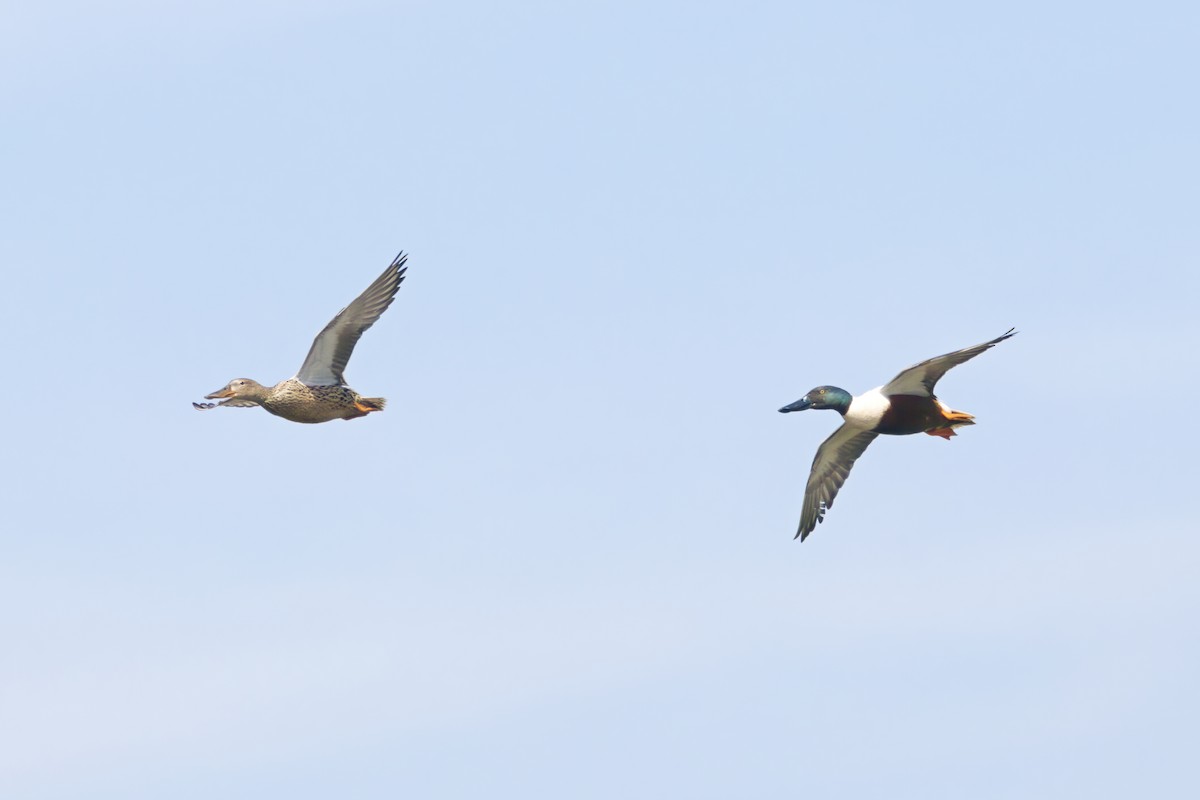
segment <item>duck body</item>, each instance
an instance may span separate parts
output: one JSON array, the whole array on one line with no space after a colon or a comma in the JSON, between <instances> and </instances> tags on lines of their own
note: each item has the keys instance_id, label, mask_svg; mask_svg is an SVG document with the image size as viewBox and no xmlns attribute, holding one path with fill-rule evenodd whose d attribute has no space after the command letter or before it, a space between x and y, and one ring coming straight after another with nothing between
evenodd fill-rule
<instances>
[{"instance_id":1,"label":"duck body","mask_svg":"<svg viewBox=\"0 0 1200 800\"><path fill-rule=\"evenodd\" d=\"M814 388L800 399L780 409L781 414L810 409L834 409L843 417L843 424L821 444L814 459L806 488L800 524L796 536L803 541L823 519L857 459L878 435L908 435L924 433L948 440L955 435L955 428L975 424L973 415L949 408L934 395L933 390L937 382L950 368L972 358L1015 334L1011 329L1000 337L981 344L923 361L903 371L886 384L855 396L840 387L826 385Z\"/></svg>"},{"instance_id":2,"label":"duck body","mask_svg":"<svg viewBox=\"0 0 1200 800\"><path fill-rule=\"evenodd\" d=\"M934 396L900 395L885 395L881 386L853 398L851 405L845 415L846 423L862 429L885 435L910 435L923 432L931 435L946 436L945 431L952 432L954 427L972 423L970 415L950 410Z\"/></svg>"},{"instance_id":3,"label":"duck body","mask_svg":"<svg viewBox=\"0 0 1200 800\"><path fill-rule=\"evenodd\" d=\"M247 378L234 379L221 389L207 395L204 399L221 401L217 403L192 403L197 410L205 410L217 407L260 407L272 414L293 422L315 424L338 419L351 420L385 408L386 399L364 397L346 385L343 372L355 345L364 331L373 325L392 302L405 275L407 256L402 252L363 293L336 315L314 340L307 357L296 375L269 387Z\"/></svg>"},{"instance_id":4,"label":"duck body","mask_svg":"<svg viewBox=\"0 0 1200 800\"><path fill-rule=\"evenodd\" d=\"M259 406L270 413L293 422L314 424L340 419L348 420L364 416L373 411L382 411L386 403L386 398L365 398L345 385L307 385L295 378L289 378L269 388L245 378L233 380L224 388L208 395L206 399L231 398L226 402L219 404L240 407ZM215 404L204 404L211 408Z\"/></svg>"}]
</instances>

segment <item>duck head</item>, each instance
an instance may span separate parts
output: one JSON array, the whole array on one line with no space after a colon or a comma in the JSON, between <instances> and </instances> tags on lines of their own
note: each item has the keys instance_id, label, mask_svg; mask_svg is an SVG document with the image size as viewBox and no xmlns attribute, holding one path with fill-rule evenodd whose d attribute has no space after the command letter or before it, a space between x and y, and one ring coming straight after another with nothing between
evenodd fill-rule
<instances>
[{"instance_id":1,"label":"duck head","mask_svg":"<svg viewBox=\"0 0 1200 800\"><path fill-rule=\"evenodd\" d=\"M848 410L852 401L852 396L846 390L833 386L821 386L813 389L800 399L779 409L780 413L786 413L805 410L810 408L817 409L833 409L844 415Z\"/></svg>"},{"instance_id":2,"label":"duck head","mask_svg":"<svg viewBox=\"0 0 1200 800\"><path fill-rule=\"evenodd\" d=\"M225 387L205 396L205 399L224 399L231 398L257 400L266 394L266 387L251 379L233 379Z\"/></svg>"}]
</instances>

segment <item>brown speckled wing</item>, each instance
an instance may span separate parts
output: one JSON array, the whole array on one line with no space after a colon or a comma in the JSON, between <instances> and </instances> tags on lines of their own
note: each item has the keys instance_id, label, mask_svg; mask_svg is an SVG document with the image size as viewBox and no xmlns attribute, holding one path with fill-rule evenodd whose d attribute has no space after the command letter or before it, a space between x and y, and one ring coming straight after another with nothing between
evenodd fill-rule
<instances>
[{"instance_id":1,"label":"brown speckled wing","mask_svg":"<svg viewBox=\"0 0 1200 800\"><path fill-rule=\"evenodd\" d=\"M234 398L221 401L218 403L192 403L193 407L198 410L206 410L218 407L234 407L238 408L251 407L257 407L259 403L249 400Z\"/></svg>"},{"instance_id":2,"label":"brown speckled wing","mask_svg":"<svg viewBox=\"0 0 1200 800\"><path fill-rule=\"evenodd\" d=\"M805 492L802 514L796 536L803 541L824 518L825 511L831 507L834 499L845 482L855 462L879 434L844 424L821 444L814 459Z\"/></svg>"},{"instance_id":3,"label":"brown speckled wing","mask_svg":"<svg viewBox=\"0 0 1200 800\"><path fill-rule=\"evenodd\" d=\"M882 388L883 395L911 395L927 397L932 395L935 385L948 370L973 358L1015 334L1015 328L992 340L970 347L929 359L909 367L901 372Z\"/></svg>"},{"instance_id":4,"label":"brown speckled wing","mask_svg":"<svg viewBox=\"0 0 1200 800\"><path fill-rule=\"evenodd\" d=\"M372 326L392 302L405 275L407 255L401 252L377 279L358 297L338 314L317 336L303 364L295 377L307 386L344 385L344 370L356 344L363 332Z\"/></svg>"}]
</instances>

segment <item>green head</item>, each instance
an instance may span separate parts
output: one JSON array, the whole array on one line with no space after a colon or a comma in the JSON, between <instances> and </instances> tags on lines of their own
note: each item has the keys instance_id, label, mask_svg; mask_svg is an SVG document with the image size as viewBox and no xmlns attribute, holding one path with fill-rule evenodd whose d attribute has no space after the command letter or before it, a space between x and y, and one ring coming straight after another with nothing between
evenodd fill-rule
<instances>
[{"instance_id":1,"label":"green head","mask_svg":"<svg viewBox=\"0 0 1200 800\"><path fill-rule=\"evenodd\" d=\"M849 408L853 398L846 390L833 386L821 386L813 389L800 399L780 409L780 413L786 413L808 409L836 409L840 414L845 415Z\"/></svg>"}]
</instances>

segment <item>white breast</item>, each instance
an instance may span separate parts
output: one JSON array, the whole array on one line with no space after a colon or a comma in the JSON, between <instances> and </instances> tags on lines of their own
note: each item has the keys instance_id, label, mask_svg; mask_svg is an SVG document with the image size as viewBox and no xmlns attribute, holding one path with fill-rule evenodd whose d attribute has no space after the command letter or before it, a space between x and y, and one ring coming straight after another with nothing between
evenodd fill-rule
<instances>
[{"instance_id":1,"label":"white breast","mask_svg":"<svg viewBox=\"0 0 1200 800\"><path fill-rule=\"evenodd\" d=\"M850 406L845 415L846 423L855 427L867 430L875 428L879 423L890 404L887 398L881 391L882 387L877 387L853 398Z\"/></svg>"}]
</instances>

